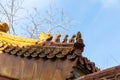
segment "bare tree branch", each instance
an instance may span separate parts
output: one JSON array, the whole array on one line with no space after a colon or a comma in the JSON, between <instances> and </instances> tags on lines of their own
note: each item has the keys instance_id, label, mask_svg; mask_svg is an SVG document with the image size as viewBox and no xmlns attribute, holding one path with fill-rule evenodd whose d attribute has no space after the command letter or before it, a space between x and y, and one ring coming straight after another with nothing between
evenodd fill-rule
<instances>
[{"instance_id":1,"label":"bare tree branch","mask_svg":"<svg viewBox=\"0 0 120 80\"><path fill-rule=\"evenodd\" d=\"M49 10L46 11L46 14L44 18L43 16L39 18L41 20L37 21L38 17L39 16L40 16L39 12L38 12L37 8L34 8L34 13L32 12L33 13L28 16L28 20L29 20L31 24L30 24L29 28L31 32L28 32L28 33L30 36L29 37L33 38L40 33L36 31L40 29L40 27L48 27L48 31L50 31L50 32L54 30L55 32L56 30L54 29L60 28L64 30L64 32L65 32L69 31L69 27L73 25L71 25L72 20L66 16L64 10L63 9L60 11L56 11L59 9L54 10L52 6L50 6Z\"/></svg>"},{"instance_id":2,"label":"bare tree branch","mask_svg":"<svg viewBox=\"0 0 120 80\"><path fill-rule=\"evenodd\" d=\"M10 25L11 31L10 29L9 33L17 34L15 32L14 26L15 22L16 22L15 17L17 13L21 8L22 2L24 1L19 2L21 1L14 0L10 0L5 2L6 5L4 5L1 3L0 2L0 6L2 10L0 10L2 17L3 15L5 19L6 18L8 22L9 27ZM18 3L17 4L17 2L18 2Z\"/></svg>"}]
</instances>

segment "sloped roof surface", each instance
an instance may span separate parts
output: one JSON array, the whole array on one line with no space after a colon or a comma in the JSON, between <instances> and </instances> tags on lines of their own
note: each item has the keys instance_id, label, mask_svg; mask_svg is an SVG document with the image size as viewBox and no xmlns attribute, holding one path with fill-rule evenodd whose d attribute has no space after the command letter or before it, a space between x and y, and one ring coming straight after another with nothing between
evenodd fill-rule
<instances>
[{"instance_id":1,"label":"sloped roof surface","mask_svg":"<svg viewBox=\"0 0 120 80\"><path fill-rule=\"evenodd\" d=\"M120 65L117 66L113 66L115 67L110 68L100 71L90 74L83 76L75 80L120 80Z\"/></svg>"}]
</instances>

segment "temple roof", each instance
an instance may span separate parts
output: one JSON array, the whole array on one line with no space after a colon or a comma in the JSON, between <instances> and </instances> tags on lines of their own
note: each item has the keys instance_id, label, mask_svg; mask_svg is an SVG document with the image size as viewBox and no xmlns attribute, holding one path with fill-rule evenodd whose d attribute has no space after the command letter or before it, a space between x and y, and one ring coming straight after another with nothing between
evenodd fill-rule
<instances>
[{"instance_id":1,"label":"temple roof","mask_svg":"<svg viewBox=\"0 0 120 80\"><path fill-rule=\"evenodd\" d=\"M120 65L117 66L115 66L104 70L100 71L90 74L83 76L75 80L119 80L120 78Z\"/></svg>"},{"instance_id":2,"label":"temple roof","mask_svg":"<svg viewBox=\"0 0 120 80\"><path fill-rule=\"evenodd\" d=\"M85 44L84 46L83 40L79 31L77 34L78 35L73 35L69 41L69 43L67 39L68 35L67 34L62 42L60 42L60 36L59 34L55 40L56 41L52 41L52 36L49 34L42 33L42 36L39 38L46 38L38 40L16 36L2 32L0 32L0 75L13 78L16 79L20 78L20 80L28 80L31 78L34 80L35 76L37 76L36 78L38 78L43 80L47 80L47 78L45 78L39 77L38 74L45 77L49 76L48 79L52 79L51 80L54 78L50 78L50 75L53 77L59 77L61 78L55 80L60 80L69 79L73 77L73 72L75 68L83 69L86 70L86 74L87 74L99 71L100 70L96 67L94 62L92 62L87 58L82 56L82 53L84 49ZM29 72L33 74L26 75L28 74L28 73ZM37 75L33 75L34 72ZM2 64L5 62L7 64ZM29 71L28 72L24 72L27 71ZM24 77L23 75L21 74L24 74ZM53 71L50 70L52 69ZM20 67L21 65L21 69ZM57 73L56 71L57 69ZM50 67L47 67L48 66ZM31 68L28 68L29 67ZM56 70L53 70L54 69ZM22 75L22 78L21 76ZM32 76L34 77L31 77Z\"/></svg>"}]
</instances>

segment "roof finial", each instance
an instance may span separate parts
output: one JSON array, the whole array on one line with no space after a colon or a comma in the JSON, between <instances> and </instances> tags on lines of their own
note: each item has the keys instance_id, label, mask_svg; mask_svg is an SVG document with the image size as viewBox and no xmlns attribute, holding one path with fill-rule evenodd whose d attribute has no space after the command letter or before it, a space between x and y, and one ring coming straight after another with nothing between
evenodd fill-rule
<instances>
[{"instance_id":1,"label":"roof finial","mask_svg":"<svg viewBox=\"0 0 120 80\"><path fill-rule=\"evenodd\" d=\"M0 24L0 31L7 33L9 29L8 24L4 22Z\"/></svg>"}]
</instances>

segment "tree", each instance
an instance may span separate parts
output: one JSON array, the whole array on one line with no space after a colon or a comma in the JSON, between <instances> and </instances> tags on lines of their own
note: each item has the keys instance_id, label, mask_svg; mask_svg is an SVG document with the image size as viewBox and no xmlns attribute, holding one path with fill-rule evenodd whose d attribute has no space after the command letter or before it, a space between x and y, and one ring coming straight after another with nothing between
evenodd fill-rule
<instances>
[{"instance_id":1,"label":"tree","mask_svg":"<svg viewBox=\"0 0 120 80\"><path fill-rule=\"evenodd\" d=\"M21 24L16 23L21 19L26 23L22 23L24 27L21 28L24 30L25 30L27 37L34 38L38 38L39 36L40 31L46 31L46 30L42 28L48 27L46 28L48 33L48 31L55 33L62 32L62 34L66 32L67 30L68 32L68 28L75 24L72 19L71 19L65 15L65 13L63 9L60 10L56 8L53 8L53 6L50 6L48 10L47 10L43 16L42 17L38 9L36 8L34 8L32 13L28 13L30 14L28 16L24 16L24 20L23 18L19 18L19 15L16 13L19 13L21 9L25 9L23 10L28 12L27 13L29 12L24 8L22 8L23 0L17 1L19 0L7 0L6 2L2 3L0 3L1 10L0 11L0 16L2 16L4 17L0 20L2 21L4 20L8 22L8 24L10 27L10 32L8 33L16 34L15 30L15 26L19 26ZM16 24L18 25L15 25ZM44 30L41 30L42 29Z\"/></svg>"},{"instance_id":2,"label":"tree","mask_svg":"<svg viewBox=\"0 0 120 80\"><path fill-rule=\"evenodd\" d=\"M44 17L40 17L40 14L38 10L36 9L38 8L34 8L34 10L31 15L30 13L27 19L31 22L30 23L29 26L27 23L26 26L27 28L25 30L27 29L28 34L30 38L38 38L39 36L40 31L42 31L41 28L46 27L48 28L47 32L50 32L48 31L55 33L63 32L61 33L64 34L65 34L65 32L69 31L69 27L73 26L74 24L73 20L68 17L67 16L62 8L61 10L60 10L56 8L53 8L51 5L48 10L45 12Z\"/></svg>"},{"instance_id":3,"label":"tree","mask_svg":"<svg viewBox=\"0 0 120 80\"><path fill-rule=\"evenodd\" d=\"M17 20L18 22L18 17L17 13L18 13L21 8L22 10L22 5L21 7L23 0L17 1L19 0L6 0L6 3L5 1L1 3L0 4L0 9L1 7L0 12L0 16L3 18L0 20L1 22L5 20L5 22L6 20L8 24L10 28L9 34L10 33L15 34L14 24L15 24Z\"/></svg>"}]
</instances>

